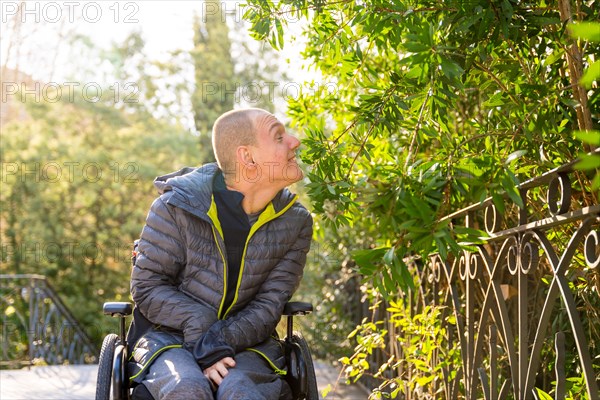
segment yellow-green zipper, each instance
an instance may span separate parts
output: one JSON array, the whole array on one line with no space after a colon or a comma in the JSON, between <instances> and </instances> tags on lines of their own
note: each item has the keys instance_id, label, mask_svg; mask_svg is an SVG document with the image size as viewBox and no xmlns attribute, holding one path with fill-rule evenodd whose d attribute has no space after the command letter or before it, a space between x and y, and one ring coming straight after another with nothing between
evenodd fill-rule
<instances>
[{"instance_id":1,"label":"yellow-green zipper","mask_svg":"<svg viewBox=\"0 0 600 400\"><path fill-rule=\"evenodd\" d=\"M279 369L269 358L270 357L266 356L263 352L253 348L249 348L246 350L254 352L262 356L268 363L274 371L277 374L283 376L287 375L287 371Z\"/></svg>"},{"instance_id":2,"label":"yellow-green zipper","mask_svg":"<svg viewBox=\"0 0 600 400\"><path fill-rule=\"evenodd\" d=\"M176 348L181 348L184 346L180 345L169 345L162 348L161 348L153 354L149 360L144 364L138 373L133 376L132 376L128 379L131 381L138 377L141 373L145 371L145 370L159 354L169 349ZM135 349L133 353L132 351L132 355L135 353Z\"/></svg>"},{"instance_id":3,"label":"yellow-green zipper","mask_svg":"<svg viewBox=\"0 0 600 400\"><path fill-rule=\"evenodd\" d=\"M207 213L208 217L210 218L213 223L212 230L215 242L222 259L223 263L223 296L220 303L218 313L217 315L219 319L222 319L222 311L226 297L228 276L227 274L228 270L227 265L227 261L219 242L217 235L217 230L223 239L224 235L218 218L216 204L214 201L214 195L211 200L211 205Z\"/></svg>"},{"instance_id":4,"label":"yellow-green zipper","mask_svg":"<svg viewBox=\"0 0 600 400\"><path fill-rule=\"evenodd\" d=\"M247 238L242 256L236 287L234 299L231 304L222 317L224 319L231 310L237 301L239 292L239 288L241 284L241 279L245 264L245 259L249 241L253 235L257 230L268 222L278 217L287 211L295 202L298 196L296 194L292 199L283 209L276 213L275 213L272 201L260 215L258 219L251 228ZM223 295L225 299L226 292Z\"/></svg>"}]
</instances>

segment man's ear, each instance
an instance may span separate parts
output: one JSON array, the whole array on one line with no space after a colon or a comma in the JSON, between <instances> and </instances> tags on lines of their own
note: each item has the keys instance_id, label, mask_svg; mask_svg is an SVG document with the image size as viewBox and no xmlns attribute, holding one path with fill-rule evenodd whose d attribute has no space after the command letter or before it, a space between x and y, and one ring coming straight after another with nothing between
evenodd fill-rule
<instances>
[{"instance_id":1,"label":"man's ear","mask_svg":"<svg viewBox=\"0 0 600 400\"><path fill-rule=\"evenodd\" d=\"M237 161L242 165L247 168L252 168L256 166L256 165L253 158L251 150L248 146L238 146L237 148L236 155Z\"/></svg>"}]
</instances>

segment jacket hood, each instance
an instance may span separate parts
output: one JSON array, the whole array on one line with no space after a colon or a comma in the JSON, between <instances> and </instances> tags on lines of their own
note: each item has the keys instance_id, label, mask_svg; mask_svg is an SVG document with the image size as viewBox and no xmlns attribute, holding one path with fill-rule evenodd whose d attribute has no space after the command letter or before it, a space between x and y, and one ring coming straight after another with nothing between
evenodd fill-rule
<instances>
[{"instance_id":1,"label":"jacket hood","mask_svg":"<svg viewBox=\"0 0 600 400\"><path fill-rule=\"evenodd\" d=\"M185 167L179 170L166 175L160 176L155 179L154 185L158 190L161 195L171 192L167 202L172 205L182 208L191 213L198 216L204 217L209 209L212 202L213 182L216 175L220 170L216 163L211 163L197 168ZM272 201L275 211L281 210L291 201L295 199L295 195L286 188L278 193Z\"/></svg>"}]
</instances>

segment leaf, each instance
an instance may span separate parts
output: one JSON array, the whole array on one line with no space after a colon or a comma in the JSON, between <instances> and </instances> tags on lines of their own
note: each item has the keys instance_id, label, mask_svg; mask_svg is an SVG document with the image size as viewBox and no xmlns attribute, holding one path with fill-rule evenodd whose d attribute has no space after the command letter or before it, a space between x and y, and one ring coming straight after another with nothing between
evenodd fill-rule
<instances>
[{"instance_id":1,"label":"leaf","mask_svg":"<svg viewBox=\"0 0 600 400\"><path fill-rule=\"evenodd\" d=\"M600 42L600 23L590 22L580 22L576 23L570 24L569 23L568 28L572 37L582 39L588 40L594 42Z\"/></svg>"},{"instance_id":2,"label":"leaf","mask_svg":"<svg viewBox=\"0 0 600 400\"><path fill-rule=\"evenodd\" d=\"M527 153L527 150L517 150L509 155L504 163L505 165L509 165L513 162L521 157Z\"/></svg>"},{"instance_id":3,"label":"leaf","mask_svg":"<svg viewBox=\"0 0 600 400\"><path fill-rule=\"evenodd\" d=\"M511 200L521 208L523 208L524 204L518 189L512 179L506 175L502 179L502 186Z\"/></svg>"},{"instance_id":4,"label":"leaf","mask_svg":"<svg viewBox=\"0 0 600 400\"><path fill-rule=\"evenodd\" d=\"M505 104L504 100L502 98L502 92L498 92L493 95L486 101L483 104L484 107L497 107Z\"/></svg>"},{"instance_id":5,"label":"leaf","mask_svg":"<svg viewBox=\"0 0 600 400\"><path fill-rule=\"evenodd\" d=\"M463 235L471 240L479 242L479 241L488 237L487 233L481 230L458 225L454 227L454 231L458 234Z\"/></svg>"},{"instance_id":6,"label":"leaf","mask_svg":"<svg viewBox=\"0 0 600 400\"><path fill-rule=\"evenodd\" d=\"M408 42L403 44L403 47L408 51L414 53L426 52L426 51L430 50L430 47L422 43L412 42Z\"/></svg>"},{"instance_id":7,"label":"leaf","mask_svg":"<svg viewBox=\"0 0 600 400\"><path fill-rule=\"evenodd\" d=\"M395 292L397 287L394 280L391 275L392 274L387 272L389 271L384 269L381 271L381 275L383 278L383 284L385 291L384 296L388 297L389 292L390 293L394 293Z\"/></svg>"},{"instance_id":8,"label":"leaf","mask_svg":"<svg viewBox=\"0 0 600 400\"><path fill-rule=\"evenodd\" d=\"M378 276L374 276L373 279L375 285L378 291L386 298L389 296L388 292L385 287L385 286L382 281L382 279Z\"/></svg>"},{"instance_id":9,"label":"leaf","mask_svg":"<svg viewBox=\"0 0 600 400\"><path fill-rule=\"evenodd\" d=\"M536 387L535 389L534 387L534 394L537 393L537 397L541 400L554 400L549 394L540 389Z\"/></svg>"},{"instance_id":10,"label":"leaf","mask_svg":"<svg viewBox=\"0 0 600 400\"><path fill-rule=\"evenodd\" d=\"M596 154L589 154L591 155L586 154L586 155L581 156L580 160L573 166L577 170L592 170L600 168L600 155Z\"/></svg>"},{"instance_id":11,"label":"leaf","mask_svg":"<svg viewBox=\"0 0 600 400\"><path fill-rule=\"evenodd\" d=\"M444 58L442 58L441 62L441 66L443 74L450 79L454 79L460 77L463 73L464 71L459 65L452 61L448 59Z\"/></svg>"},{"instance_id":12,"label":"leaf","mask_svg":"<svg viewBox=\"0 0 600 400\"><path fill-rule=\"evenodd\" d=\"M321 393L323 398L326 398L330 392L331 392L332 388L331 384L328 384L322 391Z\"/></svg>"},{"instance_id":13,"label":"leaf","mask_svg":"<svg viewBox=\"0 0 600 400\"><path fill-rule=\"evenodd\" d=\"M415 290L415 286L413 277L408 269L408 267L405 262L400 262L398 267L400 271L400 273L402 277L402 283L401 287L406 290L407 288L411 290Z\"/></svg>"},{"instance_id":14,"label":"leaf","mask_svg":"<svg viewBox=\"0 0 600 400\"><path fill-rule=\"evenodd\" d=\"M360 46L357 42L355 52L358 59L362 61L363 57L362 51Z\"/></svg>"},{"instance_id":15,"label":"leaf","mask_svg":"<svg viewBox=\"0 0 600 400\"><path fill-rule=\"evenodd\" d=\"M504 214L505 212L505 202L504 198L500 195L496 193L492 193L492 200L496 208L500 214Z\"/></svg>"},{"instance_id":16,"label":"leaf","mask_svg":"<svg viewBox=\"0 0 600 400\"><path fill-rule=\"evenodd\" d=\"M594 130L590 131L574 131L574 136L578 139L585 143L587 143L596 146L600 146L600 131Z\"/></svg>"},{"instance_id":17,"label":"leaf","mask_svg":"<svg viewBox=\"0 0 600 400\"><path fill-rule=\"evenodd\" d=\"M282 50L284 46L284 32L281 20L277 19L275 21L275 25L277 33L277 39L278 45L277 47L273 46L278 50Z\"/></svg>"},{"instance_id":18,"label":"leaf","mask_svg":"<svg viewBox=\"0 0 600 400\"><path fill-rule=\"evenodd\" d=\"M369 267L376 268L376 263L380 262L383 256L389 249L389 247L381 247L381 248L361 250L358 250L351 253L353 258L357 265L364 267Z\"/></svg>"},{"instance_id":19,"label":"leaf","mask_svg":"<svg viewBox=\"0 0 600 400\"><path fill-rule=\"evenodd\" d=\"M391 247L385 254L383 257L383 261L388 265L393 265L395 258L395 248L393 247Z\"/></svg>"},{"instance_id":20,"label":"leaf","mask_svg":"<svg viewBox=\"0 0 600 400\"><path fill-rule=\"evenodd\" d=\"M561 60L564 54L563 52L555 49L552 53L548 54L546 58L543 62L544 66L549 66L553 64L557 61Z\"/></svg>"},{"instance_id":21,"label":"leaf","mask_svg":"<svg viewBox=\"0 0 600 400\"><path fill-rule=\"evenodd\" d=\"M432 375L427 375L419 377L416 379L416 383L421 386L424 387L428 384L432 382L436 377L434 374L430 374Z\"/></svg>"},{"instance_id":22,"label":"leaf","mask_svg":"<svg viewBox=\"0 0 600 400\"><path fill-rule=\"evenodd\" d=\"M600 80L600 60L595 60L585 71L581 78L579 83L586 88L589 89L591 88L594 81Z\"/></svg>"}]
</instances>

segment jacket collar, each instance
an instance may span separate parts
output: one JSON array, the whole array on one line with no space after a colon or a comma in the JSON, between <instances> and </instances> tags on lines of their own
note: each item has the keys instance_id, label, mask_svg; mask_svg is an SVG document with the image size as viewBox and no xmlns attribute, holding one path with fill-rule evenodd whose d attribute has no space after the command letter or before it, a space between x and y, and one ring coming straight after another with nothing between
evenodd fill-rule
<instances>
[{"instance_id":1,"label":"jacket collar","mask_svg":"<svg viewBox=\"0 0 600 400\"><path fill-rule=\"evenodd\" d=\"M210 163L197 168L186 167L174 172L156 178L154 184L160 194L172 192L172 194L167 201L168 204L181 208L205 220L210 219L207 215L213 201L213 181L219 169L216 163ZM271 202L276 213L282 210L296 197L286 188L278 192Z\"/></svg>"}]
</instances>

